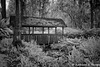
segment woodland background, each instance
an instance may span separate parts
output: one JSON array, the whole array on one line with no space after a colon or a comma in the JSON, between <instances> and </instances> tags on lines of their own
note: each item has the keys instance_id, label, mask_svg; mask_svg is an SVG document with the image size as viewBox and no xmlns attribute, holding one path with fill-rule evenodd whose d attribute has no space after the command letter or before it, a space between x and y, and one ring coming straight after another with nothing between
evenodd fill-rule
<instances>
[{"instance_id":1,"label":"woodland background","mask_svg":"<svg viewBox=\"0 0 100 67\"><path fill-rule=\"evenodd\" d=\"M100 6L96 7L100 2L99 0L93 1L95 0L92 0L94 5L93 4L91 8L91 0L22 0L23 2L22 6L24 7L22 8L23 14L21 15L29 16L42 17L55 18L59 18L63 19L65 23L68 27L65 29L66 35L63 39L60 39L60 42L55 44L50 44L49 47L51 47L51 48L47 50L44 44L43 46L37 44L36 41L33 40L29 42L27 42L23 40L21 40L22 44L16 48L13 43L13 39L11 36L14 30L13 31L13 27L9 27L7 23L9 23L9 21L7 22L4 18L3 20L1 14L0 17L1 21L0 22L0 67L77 67L76 63L77 64L81 64L81 67L82 67L82 64L87 64L83 67L90 67L94 65L95 66L94 64L100 64L100 28L99 30L100 24L100 11L99 7ZM6 9L6 17L8 17L8 19L11 15L15 15L15 0L8 0L6 4L8 4L8 5ZM87 66L88 65L90 66Z\"/></svg>"}]
</instances>

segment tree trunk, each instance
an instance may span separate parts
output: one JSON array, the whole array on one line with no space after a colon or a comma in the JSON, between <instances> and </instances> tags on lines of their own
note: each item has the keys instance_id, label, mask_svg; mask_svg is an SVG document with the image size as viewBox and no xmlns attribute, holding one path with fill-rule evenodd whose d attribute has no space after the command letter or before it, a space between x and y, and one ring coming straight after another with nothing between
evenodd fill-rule
<instances>
[{"instance_id":1,"label":"tree trunk","mask_svg":"<svg viewBox=\"0 0 100 67\"><path fill-rule=\"evenodd\" d=\"M21 1L19 0L15 0L16 4L16 15L15 19L16 17L15 21L16 19L15 23L14 27L15 25L14 29L14 33L13 42L15 47L21 46Z\"/></svg>"},{"instance_id":2,"label":"tree trunk","mask_svg":"<svg viewBox=\"0 0 100 67\"><path fill-rule=\"evenodd\" d=\"M90 0L91 10L91 27L92 29L94 25L93 20L94 22L93 17L93 0Z\"/></svg>"},{"instance_id":3,"label":"tree trunk","mask_svg":"<svg viewBox=\"0 0 100 67\"><path fill-rule=\"evenodd\" d=\"M2 18L6 18L6 0L1 0L2 12L1 10L2 16Z\"/></svg>"}]
</instances>

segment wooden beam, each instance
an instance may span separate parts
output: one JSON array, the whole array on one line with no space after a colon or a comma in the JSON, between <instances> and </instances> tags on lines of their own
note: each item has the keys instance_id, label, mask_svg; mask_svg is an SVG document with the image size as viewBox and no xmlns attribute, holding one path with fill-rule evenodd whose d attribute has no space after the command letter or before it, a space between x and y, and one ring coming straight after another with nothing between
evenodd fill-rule
<instances>
[{"instance_id":1,"label":"wooden beam","mask_svg":"<svg viewBox=\"0 0 100 67\"><path fill-rule=\"evenodd\" d=\"M50 42L50 36L49 33L50 35L49 27L48 28L48 46Z\"/></svg>"},{"instance_id":2,"label":"wooden beam","mask_svg":"<svg viewBox=\"0 0 100 67\"><path fill-rule=\"evenodd\" d=\"M55 34L57 34L57 27L55 27Z\"/></svg>"},{"instance_id":3,"label":"wooden beam","mask_svg":"<svg viewBox=\"0 0 100 67\"><path fill-rule=\"evenodd\" d=\"M55 27L55 34L56 36L55 43L57 39L57 27Z\"/></svg>"},{"instance_id":4,"label":"wooden beam","mask_svg":"<svg viewBox=\"0 0 100 67\"><path fill-rule=\"evenodd\" d=\"M45 26L47 25L24 25L23 23L22 27L47 27L51 28L58 27L67 27L65 26L60 26L58 25L59 26L49 25Z\"/></svg>"},{"instance_id":5,"label":"wooden beam","mask_svg":"<svg viewBox=\"0 0 100 67\"><path fill-rule=\"evenodd\" d=\"M49 27L48 28L48 34L50 34Z\"/></svg>"},{"instance_id":6,"label":"wooden beam","mask_svg":"<svg viewBox=\"0 0 100 67\"><path fill-rule=\"evenodd\" d=\"M34 33L34 28L33 26L32 33L33 35Z\"/></svg>"},{"instance_id":7,"label":"wooden beam","mask_svg":"<svg viewBox=\"0 0 100 67\"><path fill-rule=\"evenodd\" d=\"M44 27L42 27L42 34L44 34Z\"/></svg>"},{"instance_id":8,"label":"wooden beam","mask_svg":"<svg viewBox=\"0 0 100 67\"><path fill-rule=\"evenodd\" d=\"M62 27L62 37L63 39L64 31L64 27Z\"/></svg>"},{"instance_id":9,"label":"wooden beam","mask_svg":"<svg viewBox=\"0 0 100 67\"><path fill-rule=\"evenodd\" d=\"M31 31L29 26L29 28L29 35L30 33Z\"/></svg>"}]
</instances>

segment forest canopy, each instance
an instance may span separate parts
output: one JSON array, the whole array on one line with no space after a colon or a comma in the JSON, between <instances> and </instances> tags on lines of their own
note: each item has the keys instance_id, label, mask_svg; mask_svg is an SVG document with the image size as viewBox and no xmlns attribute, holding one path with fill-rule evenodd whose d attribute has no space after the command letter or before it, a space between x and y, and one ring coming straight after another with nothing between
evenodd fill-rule
<instances>
[{"instance_id":1,"label":"forest canopy","mask_svg":"<svg viewBox=\"0 0 100 67\"><path fill-rule=\"evenodd\" d=\"M87 28L85 29L90 28L91 19L90 2L87 0L81 0L83 1L77 0L21 0L23 1L22 5L22 9L23 15L31 16L40 17L56 18L60 18L64 20L64 22L68 25L66 26L73 27L82 29ZM9 4L8 8L9 8L8 10L10 15L14 15L15 13L15 4L14 0L9 0Z\"/></svg>"}]
</instances>

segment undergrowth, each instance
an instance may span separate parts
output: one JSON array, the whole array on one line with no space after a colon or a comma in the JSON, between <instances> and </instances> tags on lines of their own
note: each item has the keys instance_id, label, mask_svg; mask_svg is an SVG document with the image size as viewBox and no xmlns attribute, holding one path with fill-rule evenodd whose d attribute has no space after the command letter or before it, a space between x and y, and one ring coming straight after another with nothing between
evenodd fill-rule
<instances>
[{"instance_id":1,"label":"undergrowth","mask_svg":"<svg viewBox=\"0 0 100 67\"><path fill-rule=\"evenodd\" d=\"M15 47L14 47L12 43L13 39L11 38L6 38L0 41L0 58L1 56L0 61L1 61L5 61L3 63L0 62L0 64L1 64L3 65L1 67L29 67L72 67L72 64L99 64L100 62L100 44L99 46L100 42L100 38L98 37L91 37L87 39L82 38L80 39L74 38L76 39L65 38L61 40L58 44L52 44L51 47L53 49L46 51L48 52L44 52L42 47L35 42L36 41L26 42L22 41L22 44L26 47L20 47L18 51Z\"/></svg>"}]
</instances>

